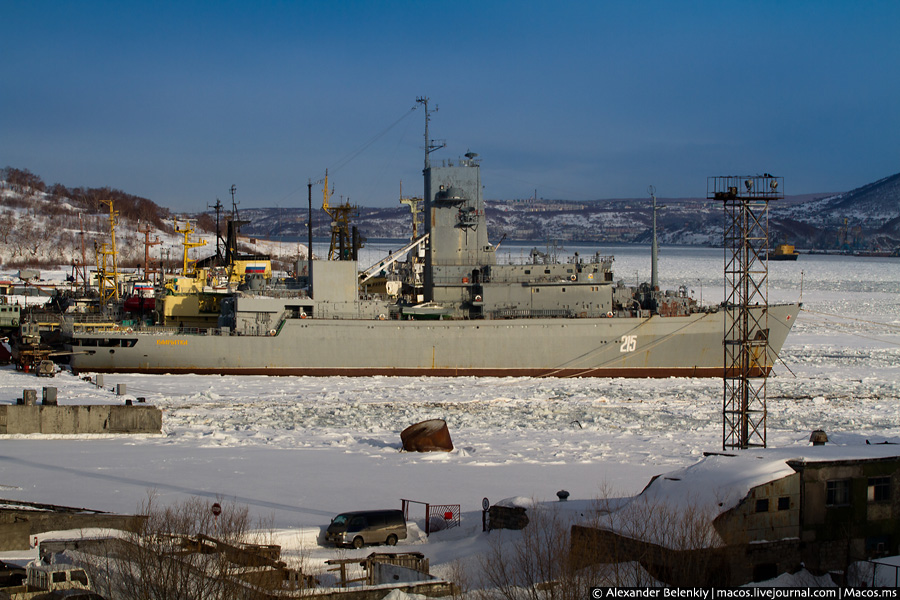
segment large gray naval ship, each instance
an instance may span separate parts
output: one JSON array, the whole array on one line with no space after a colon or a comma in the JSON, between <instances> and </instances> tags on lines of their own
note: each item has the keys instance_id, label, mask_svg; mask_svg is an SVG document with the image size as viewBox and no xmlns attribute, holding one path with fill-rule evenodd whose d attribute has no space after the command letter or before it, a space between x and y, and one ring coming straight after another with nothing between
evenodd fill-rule
<instances>
[{"instance_id":1,"label":"large gray naval ship","mask_svg":"<svg viewBox=\"0 0 900 600\"><path fill-rule=\"evenodd\" d=\"M148 326L92 328L69 323L71 366L74 372L115 372L359 376L382 375L411 376L663 377L723 377L724 371L723 339L731 312L721 307L701 307L683 290L662 292L655 283L630 287L614 280L611 256L573 257L562 262L535 251L525 264L505 264L497 260L497 246L489 242L478 155L431 165L426 104L426 154L424 174L424 232L403 249L361 272L355 260L317 260L309 262L309 277L302 292L270 291L262 284L243 290L193 290L190 294L217 294L215 326ZM756 375L770 371L799 311L800 304L759 306L753 320L762 325L756 334L768 337L768 351L752 365Z\"/></svg>"}]
</instances>

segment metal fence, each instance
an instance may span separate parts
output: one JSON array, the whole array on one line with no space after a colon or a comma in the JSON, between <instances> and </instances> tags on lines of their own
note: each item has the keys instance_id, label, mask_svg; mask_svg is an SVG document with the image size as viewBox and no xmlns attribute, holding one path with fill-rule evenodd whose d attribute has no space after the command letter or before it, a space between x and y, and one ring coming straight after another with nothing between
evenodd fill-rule
<instances>
[{"instance_id":1,"label":"metal fence","mask_svg":"<svg viewBox=\"0 0 900 600\"><path fill-rule=\"evenodd\" d=\"M409 521L409 509L411 504L418 504L424 506L425 512L425 531L426 535L431 535L429 533L460 526L461 524L461 505L457 504L432 504L415 500L401 499L404 518Z\"/></svg>"}]
</instances>

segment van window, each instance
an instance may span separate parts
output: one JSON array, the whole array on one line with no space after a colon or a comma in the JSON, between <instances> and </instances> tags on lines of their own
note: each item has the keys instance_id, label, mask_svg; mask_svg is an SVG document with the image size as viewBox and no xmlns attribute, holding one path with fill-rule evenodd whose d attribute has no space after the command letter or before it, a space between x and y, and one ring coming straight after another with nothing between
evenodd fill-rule
<instances>
[{"instance_id":1,"label":"van window","mask_svg":"<svg viewBox=\"0 0 900 600\"><path fill-rule=\"evenodd\" d=\"M51 578L53 583L60 583L66 581L66 573L63 571L52 572Z\"/></svg>"},{"instance_id":2,"label":"van window","mask_svg":"<svg viewBox=\"0 0 900 600\"><path fill-rule=\"evenodd\" d=\"M70 573L70 579L71 581L83 584L86 586L88 585L88 581L86 572L82 570L75 570Z\"/></svg>"},{"instance_id":3,"label":"van window","mask_svg":"<svg viewBox=\"0 0 900 600\"><path fill-rule=\"evenodd\" d=\"M358 516L353 518L350 522L348 526L348 532L353 532L360 531L365 528L367 523L365 517Z\"/></svg>"}]
</instances>

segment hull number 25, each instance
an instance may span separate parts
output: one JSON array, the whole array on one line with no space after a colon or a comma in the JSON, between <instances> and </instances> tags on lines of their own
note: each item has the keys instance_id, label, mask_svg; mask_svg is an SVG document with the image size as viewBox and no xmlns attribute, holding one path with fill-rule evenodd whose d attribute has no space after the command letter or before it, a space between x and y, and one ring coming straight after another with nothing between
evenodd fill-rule
<instances>
[{"instance_id":1,"label":"hull number 25","mask_svg":"<svg viewBox=\"0 0 900 600\"><path fill-rule=\"evenodd\" d=\"M637 340L637 335L626 335L621 337L621 341L620 352L623 353L633 352L636 350Z\"/></svg>"}]
</instances>

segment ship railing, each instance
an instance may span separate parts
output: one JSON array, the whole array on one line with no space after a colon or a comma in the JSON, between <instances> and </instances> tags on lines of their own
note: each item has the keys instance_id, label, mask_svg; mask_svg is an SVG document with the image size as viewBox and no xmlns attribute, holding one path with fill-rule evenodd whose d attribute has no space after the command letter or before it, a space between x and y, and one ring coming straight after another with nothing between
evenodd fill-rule
<instances>
[{"instance_id":1,"label":"ship railing","mask_svg":"<svg viewBox=\"0 0 900 600\"><path fill-rule=\"evenodd\" d=\"M491 318L496 319L531 318L573 318L575 315L574 311L567 309L500 309L491 311Z\"/></svg>"},{"instance_id":2,"label":"ship railing","mask_svg":"<svg viewBox=\"0 0 900 600\"><path fill-rule=\"evenodd\" d=\"M234 335L230 327L221 328L217 327L209 328L176 326L142 325L138 323L130 325L101 318L95 315L93 319L87 319L66 317L63 321L61 327L63 333L70 336L74 334L87 333L100 334L105 333L145 335L176 335L227 336Z\"/></svg>"},{"instance_id":3,"label":"ship railing","mask_svg":"<svg viewBox=\"0 0 900 600\"><path fill-rule=\"evenodd\" d=\"M323 304L316 307L316 319L344 320L357 320L369 318L375 318L368 314L368 311L364 312L360 310L351 311L332 308ZM389 311L385 309L382 314L386 317Z\"/></svg>"},{"instance_id":4,"label":"ship railing","mask_svg":"<svg viewBox=\"0 0 900 600\"><path fill-rule=\"evenodd\" d=\"M437 277L433 278L434 284L440 286L477 285L488 283L504 283L508 284L531 283L544 283L548 284L555 283L559 283L562 279L558 276L535 276L530 274L526 275L524 274L520 276L511 276L499 278L487 276L483 276L480 281L474 282L470 280L464 281L457 277Z\"/></svg>"},{"instance_id":5,"label":"ship railing","mask_svg":"<svg viewBox=\"0 0 900 600\"><path fill-rule=\"evenodd\" d=\"M210 328L173 326L160 326L154 325L134 328L130 331L136 334L169 335L218 336L229 336L234 334L229 327L220 328L218 327Z\"/></svg>"},{"instance_id":6,"label":"ship railing","mask_svg":"<svg viewBox=\"0 0 900 600\"><path fill-rule=\"evenodd\" d=\"M81 313L70 314L64 315L60 321L60 326L61 330L64 334L69 335L86 331L107 330L113 330L118 327L118 322L113 318L99 314Z\"/></svg>"}]
</instances>

